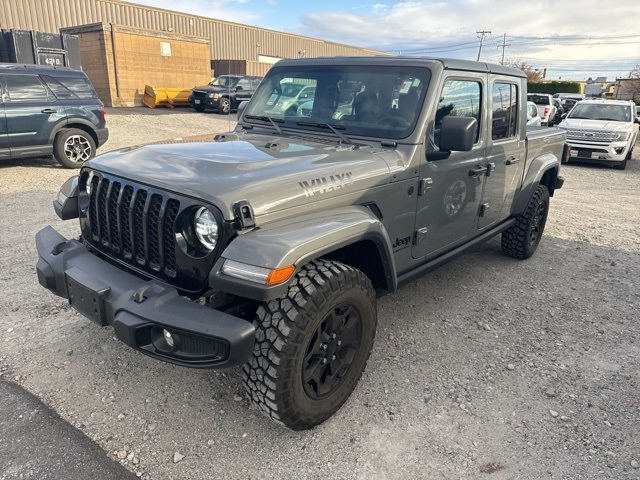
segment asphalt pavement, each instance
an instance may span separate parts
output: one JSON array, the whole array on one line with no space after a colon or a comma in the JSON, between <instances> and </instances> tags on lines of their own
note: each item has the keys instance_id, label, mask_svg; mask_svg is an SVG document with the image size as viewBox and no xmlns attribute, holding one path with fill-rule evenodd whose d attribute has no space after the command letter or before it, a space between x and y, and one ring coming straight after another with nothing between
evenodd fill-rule
<instances>
[{"instance_id":1,"label":"asphalt pavement","mask_svg":"<svg viewBox=\"0 0 640 480\"><path fill-rule=\"evenodd\" d=\"M16 384L0 380L0 480L71 480L82 479L121 480L136 479L135 475L114 460L108 457L98 445L55 413L34 396Z\"/></svg>"}]
</instances>

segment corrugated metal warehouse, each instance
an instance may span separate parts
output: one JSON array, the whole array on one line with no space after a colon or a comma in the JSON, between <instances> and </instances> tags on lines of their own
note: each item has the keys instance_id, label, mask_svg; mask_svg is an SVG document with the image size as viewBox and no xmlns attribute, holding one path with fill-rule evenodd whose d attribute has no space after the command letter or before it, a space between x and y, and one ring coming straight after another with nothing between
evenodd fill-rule
<instances>
[{"instance_id":1,"label":"corrugated metal warehouse","mask_svg":"<svg viewBox=\"0 0 640 480\"><path fill-rule=\"evenodd\" d=\"M1 0L0 5L0 28L19 29L56 33L62 28L99 23L119 25L209 39L210 45L210 60L243 60L247 62L246 74L263 75L274 62L281 58L295 58L303 55L308 57L342 55L356 56L386 54L378 51L234 23L113 0Z\"/></svg>"}]
</instances>

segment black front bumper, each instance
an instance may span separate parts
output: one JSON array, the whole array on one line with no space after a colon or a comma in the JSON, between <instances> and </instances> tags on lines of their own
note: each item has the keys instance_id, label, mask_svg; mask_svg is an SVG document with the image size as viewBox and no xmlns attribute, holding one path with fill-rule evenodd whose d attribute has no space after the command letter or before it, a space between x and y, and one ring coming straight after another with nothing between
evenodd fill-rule
<instances>
[{"instance_id":1,"label":"black front bumper","mask_svg":"<svg viewBox=\"0 0 640 480\"><path fill-rule=\"evenodd\" d=\"M241 365L249 359L253 351L255 330L251 323L220 311L206 307L180 296L175 288L131 274L89 252L79 240L67 240L50 226L37 233L36 242L39 258L36 266L39 283L57 295L67 299L74 308L99 325L112 325L118 338L128 345L154 358L183 366L202 368L215 368ZM168 331L171 335L169 343L165 335Z\"/></svg>"}]
</instances>

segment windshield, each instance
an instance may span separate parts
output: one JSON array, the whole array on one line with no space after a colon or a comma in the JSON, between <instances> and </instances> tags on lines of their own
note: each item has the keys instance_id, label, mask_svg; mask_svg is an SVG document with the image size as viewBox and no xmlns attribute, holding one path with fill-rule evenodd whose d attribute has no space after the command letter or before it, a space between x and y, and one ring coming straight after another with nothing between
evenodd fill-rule
<instances>
[{"instance_id":1,"label":"windshield","mask_svg":"<svg viewBox=\"0 0 640 480\"><path fill-rule=\"evenodd\" d=\"M631 109L630 107L625 105L605 104L588 104L581 102L574 106L568 116L569 118L599 120L626 122L630 122L632 118Z\"/></svg>"},{"instance_id":2,"label":"windshield","mask_svg":"<svg viewBox=\"0 0 640 480\"><path fill-rule=\"evenodd\" d=\"M238 81L238 77L225 76L221 76L216 78L209 84L212 86L222 86L224 87L231 86Z\"/></svg>"},{"instance_id":3,"label":"windshield","mask_svg":"<svg viewBox=\"0 0 640 480\"><path fill-rule=\"evenodd\" d=\"M255 124L270 123L268 119L276 120L280 127L310 130L326 129L329 124L332 131L339 130L346 136L356 135L397 139L404 138L410 134L414 127L422 105L430 78L430 70L420 67L337 65L326 66L296 65L292 66L273 67L262 82L245 111L245 121Z\"/></svg>"}]
</instances>

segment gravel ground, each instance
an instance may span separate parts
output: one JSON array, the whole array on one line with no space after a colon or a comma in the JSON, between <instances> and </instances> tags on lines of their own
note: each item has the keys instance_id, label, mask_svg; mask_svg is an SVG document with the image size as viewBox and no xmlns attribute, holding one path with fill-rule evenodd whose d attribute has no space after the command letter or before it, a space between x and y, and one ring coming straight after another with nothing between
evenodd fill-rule
<instances>
[{"instance_id":1,"label":"gravel ground","mask_svg":"<svg viewBox=\"0 0 640 480\"><path fill-rule=\"evenodd\" d=\"M33 393L144 479L267 478L521 479L640 478L639 330L640 279L640 164L637 152L625 171L578 164L563 166L566 183L553 200L545 236L535 256L524 262L502 256L497 238L380 301L377 339L367 369L354 394L334 417L309 432L292 432L275 425L250 407L243 394L239 368L220 371L190 370L158 362L133 351L115 339L111 327L99 328L70 309L67 302L41 289L36 278L34 233L49 223L69 237L77 235L77 222L60 222L50 205L63 181L74 173L44 159L0 164L0 276L4 289L0 310L0 373ZM142 142L229 129L226 117L187 111L111 110L108 117L111 138L101 152Z\"/></svg>"}]
</instances>

